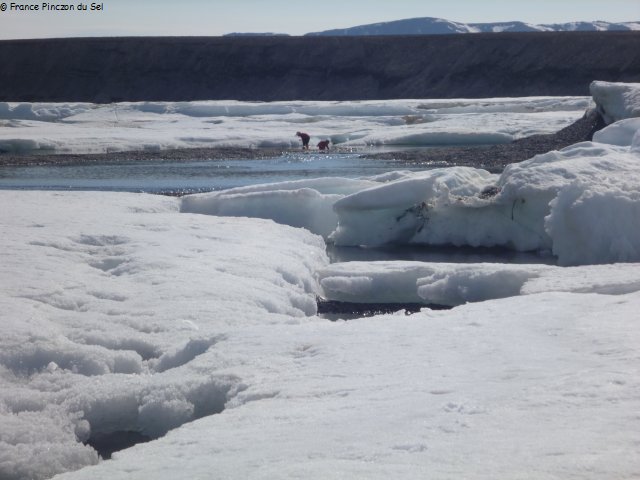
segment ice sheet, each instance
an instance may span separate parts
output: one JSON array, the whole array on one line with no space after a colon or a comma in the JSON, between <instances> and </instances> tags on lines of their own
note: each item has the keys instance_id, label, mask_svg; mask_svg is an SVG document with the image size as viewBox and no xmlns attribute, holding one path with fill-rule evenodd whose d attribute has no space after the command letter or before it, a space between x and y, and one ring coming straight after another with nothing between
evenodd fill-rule
<instances>
[{"instance_id":1,"label":"ice sheet","mask_svg":"<svg viewBox=\"0 0 640 480\"><path fill-rule=\"evenodd\" d=\"M458 168L415 173L395 172L359 180L319 179L251 187L224 195L192 196L184 200L137 194L0 191L0 433L0 479L61 479L290 478L582 478L634 478L639 471L637 413L640 408L638 343L640 339L638 264L610 263L638 261L640 212L638 135L619 134L629 122L602 132L601 142L587 142L510 166L500 177L481 170ZM550 248L563 264L610 264L573 267L480 264L462 265L396 262L329 265L321 236L263 219L222 217L259 214L318 230L336 240L503 244L519 249ZM351 300L418 301L458 305L451 310L389 315L336 323L316 317L316 294ZM6 126L46 120L51 125L96 118L93 106L70 106L41 113L32 107L19 107L23 119L6 121ZM115 454L113 460L101 461L91 445L98 437L124 431L155 440ZM201 120L212 112L185 104L181 113L165 113L166 104L148 104L135 115L180 115ZM468 108L447 103L442 108Z\"/></svg>"},{"instance_id":2,"label":"ice sheet","mask_svg":"<svg viewBox=\"0 0 640 480\"><path fill-rule=\"evenodd\" d=\"M402 261L379 261L375 262L347 262L334 264L319 270L318 277L326 300L361 303L416 303L455 306L470 302L477 302L514 296L548 292L599 293L613 295L619 295L640 291L640 264L622 264L563 268L541 264L525 265L482 263L457 264L449 263L433 263Z\"/></svg>"},{"instance_id":3,"label":"ice sheet","mask_svg":"<svg viewBox=\"0 0 640 480\"><path fill-rule=\"evenodd\" d=\"M217 349L219 359L211 367L241 374L248 388L233 398L224 412L183 426L159 440L118 454L113 461L60 477L64 479L223 478L403 478L482 479L555 476L565 478L576 474L585 479L633 477L638 468L634 413L640 405L636 381L638 363L636 346L640 336L635 318L639 295L614 296L564 293L533 295L464 306L449 312L425 312L412 316L386 316L344 323L311 323L302 328L254 327L231 334Z\"/></svg>"},{"instance_id":4,"label":"ice sheet","mask_svg":"<svg viewBox=\"0 0 640 480\"><path fill-rule=\"evenodd\" d=\"M285 149L299 147L300 141L295 136L296 131L307 131L311 136L312 148L321 140L330 139L333 144L345 147L396 145L424 146L429 145L505 143L517 138L539 133L552 133L580 118L590 103L586 97L530 97L474 100L461 99L441 101L423 100L366 101L354 102L255 102L219 101L122 103L103 105L92 104L0 103L0 125L9 128L0 128L0 151L54 153L97 153L138 150L155 151L174 148L209 147L275 147Z\"/></svg>"}]
</instances>

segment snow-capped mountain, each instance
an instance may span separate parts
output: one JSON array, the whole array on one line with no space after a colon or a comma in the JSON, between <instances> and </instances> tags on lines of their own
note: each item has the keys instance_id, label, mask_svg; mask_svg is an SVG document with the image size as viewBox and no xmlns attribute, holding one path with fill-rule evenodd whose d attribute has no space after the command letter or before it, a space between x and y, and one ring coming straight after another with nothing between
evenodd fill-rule
<instances>
[{"instance_id":1,"label":"snow-capped mountain","mask_svg":"<svg viewBox=\"0 0 640 480\"><path fill-rule=\"evenodd\" d=\"M640 30L640 22L613 23L601 21L535 25L518 21L489 23L462 23L439 18L423 17L357 26L349 28L328 30L319 32L308 33L307 35L340 36L371 35L416 35L439 34L470 33L556 31L609 31Z\"/></svg>"}]
</instances>

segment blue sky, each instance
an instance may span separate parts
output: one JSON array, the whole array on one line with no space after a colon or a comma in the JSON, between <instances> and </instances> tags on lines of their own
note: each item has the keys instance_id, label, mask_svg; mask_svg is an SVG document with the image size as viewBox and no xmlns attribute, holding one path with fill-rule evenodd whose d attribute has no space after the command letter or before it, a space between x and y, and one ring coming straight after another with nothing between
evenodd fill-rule
<instances>
[{"instance_id":1,"label":"blue sky","mask_svg":"<svg viewBox=\"0 0 640 480\"><path fill-rule=\"evenodd\" d=\"M220 35L232 32L272 32L299 35L309 32L407 18L431 16L462 22L489 22L519 20L531 23L557 23L583 20L640 21L640 0L446 0L442 1L420 0L227 0L101 0L105 11L69 12L12 12L8 10L0 13L0 38L27 38L89 36L154 35ZM51 4L77 5L80 0L49 0ZM42 2L24 0L12 3L30 4L42 6Z\"/></svg>"}]
</instances>

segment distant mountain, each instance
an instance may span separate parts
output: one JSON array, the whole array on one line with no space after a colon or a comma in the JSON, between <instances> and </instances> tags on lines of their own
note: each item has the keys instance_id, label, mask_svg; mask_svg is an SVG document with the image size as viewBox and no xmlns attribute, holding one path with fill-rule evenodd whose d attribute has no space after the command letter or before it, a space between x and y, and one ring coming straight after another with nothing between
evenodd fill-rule
<instances>
[{"instance_id":1,"label":"distant mountain","mask_svg":"<svg viewBox=\"0 0 640 480\"><path fill-rule=\"evenodd\" d=\"M418 35L441 34L470 33L528 32L591 31L617 31L640 30L640 22L613 23L601 21L535 25L518 21L490 23L461 23L438 18L424 17L371 24L342 29L337 29L308 33L309 36L350 36L383 35Z\"/></svg>"},{"instance_id":2,"label":"distant mountain","mask_svg":"<svg viewBox=\"0 0 640 480\"><path fill-rule=\"evenodd\" d=\"M290 36L287 34L282 33L262 32L233 32L231 33L225 34L222 36L227 37L237 37L241 36L244 37L248 37L273 36Z\"/></svg>"}]
</instances>

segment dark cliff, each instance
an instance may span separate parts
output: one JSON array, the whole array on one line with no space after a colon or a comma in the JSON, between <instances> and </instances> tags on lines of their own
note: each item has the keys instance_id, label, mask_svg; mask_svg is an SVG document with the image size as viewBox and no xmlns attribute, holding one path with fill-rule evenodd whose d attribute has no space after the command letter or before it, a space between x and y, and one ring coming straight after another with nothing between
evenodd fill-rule
<instances>
[{"instance_id":1,"label":"dark cliff","mask_svg":"<svg viewBox=\"0 0 640 480\"><path fill-rule=\"evenodd\" d=\"M516 33L379 37L181 37L97 38L0 41L0 101L75 101L106 102L115 101L233 99L244 100L332 100L560 95L588 95L588 85L593 80L640 82L640 32L595 32L539 33Z\"/></svg>"}]
</instances>

